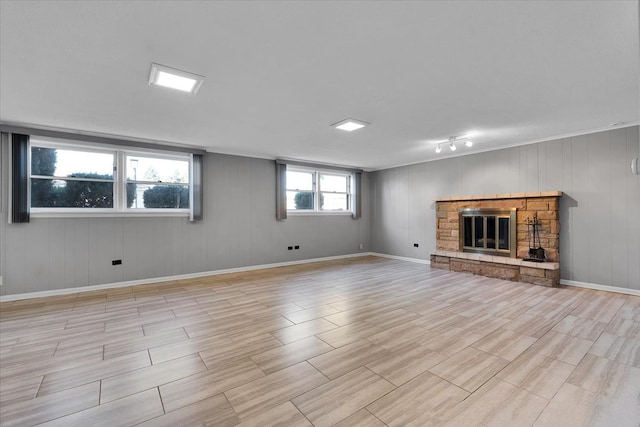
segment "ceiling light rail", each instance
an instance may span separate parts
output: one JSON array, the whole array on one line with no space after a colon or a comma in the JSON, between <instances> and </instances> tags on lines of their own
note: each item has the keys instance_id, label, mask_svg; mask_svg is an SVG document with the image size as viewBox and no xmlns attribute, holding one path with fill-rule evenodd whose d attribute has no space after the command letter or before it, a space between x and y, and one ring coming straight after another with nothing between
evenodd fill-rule
<instances>
[{"instance_id":1,"label":"ceiling light rail","mask_svg":"<svg viewBox=\"0 0 640 427\"><path fill-rule=\"evenodd\" d=\"M447 144L452 152L457 150L456 143L464 143L465 146L469 148L473 146L473 142L467 137L460 137L452 136L445 142L441 142L437 144L435 151L437 154L441 153L443 144Z\"/></svg>"}]
</instances>

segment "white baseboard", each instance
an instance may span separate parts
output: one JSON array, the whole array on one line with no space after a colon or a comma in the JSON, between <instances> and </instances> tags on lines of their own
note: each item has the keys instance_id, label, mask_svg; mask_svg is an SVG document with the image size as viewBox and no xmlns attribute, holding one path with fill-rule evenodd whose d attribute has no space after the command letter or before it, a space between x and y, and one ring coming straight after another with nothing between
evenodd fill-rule
<instances>
[{"instance_id":1,"label":"white baseboard","mask_svg":"<svg viewBox=\"0 0 640 427\"><path fill-rule=\"evenodd\" d=\"M631 289L590 283L561 279L560 282L561 285L571 286L591 289L612 292L631 295L640 296L640 290Z\"/></svg>"},{"instance_id":2,"label":"white baseboard","mask_svg":"<svg viewBox=\"0 0 640 427\"><path fill-rule=\"evenodd\" d=\"M226 269L160 277L127 281L104 284L35 292L0 296L0 302L7 302L28 299L62 295L108 289L118 288L139 285L197 278L202 277L257 270L311 263L368 256L377 255L370 252L363 252L350 254L284 262L258 265Z\"/></svg>"},{"instance_id":3,"label":"white baseboard","mask_svg":"<svg viewBox=\"0 0 640 427\"><path fill-rule=\"evenodd\" d=\"M404 257L386 254L374 252L371 252L370 255L387 258L392 259L405 261L423 264L430 265L430 260L426 260L415 258Z\"/></svg>"},{"instance_id":4,"label":"white baseboard","mask_svg":"<svg viewBox=\"0 0 640 427\"><path fill-rule=\"evenodd\" d=\"M431 261L421 259L398 256L374 252L363 252L350 254L268 264L257 265L227 269L201 272L128 281L72 288L66 288L46 291L0 296L0 302L7 302L28 299L72 294L77 293L155 283L159 283L177 280L183 280L202 277L280 267L327 261L368 256L374 256L429 265ZM559 284L563 285L640 296L640 290L630 289L561 279Z\"/></svg>"},{"instance_id":5,"label":"white baseboard","mask_svg":"<svg viewBox=\"0 0 640 427\"><path fill-rule=\"evenodd\" d=\"M561 279L560 282L561 285L571 286L591 289L630 295L640 296L640 290L631 289L590 283ZM412 262L424 264L430 264L430 261L426 260L397 256L374 252L369 254L376 256Z\"/></svg>"}]
</instances>

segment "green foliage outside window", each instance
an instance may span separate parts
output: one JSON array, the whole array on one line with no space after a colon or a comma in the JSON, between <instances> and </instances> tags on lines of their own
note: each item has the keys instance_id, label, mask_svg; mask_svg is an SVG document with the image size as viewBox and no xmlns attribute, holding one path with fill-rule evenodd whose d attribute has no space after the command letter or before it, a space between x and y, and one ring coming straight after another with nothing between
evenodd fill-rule
<instances>
[{"instance_id":1,"label":"green foliage outside window","mask_svg":"<svg viewBox=\"0 0 640 427\"><path fill-rule=\"evenodd\" d=\"M297 192L294 197L295 209L304 210L314 210L314 192ZM323 194L320 194L320 208L324 207L324 198Z\"/></svg>"},{"instance_id":2,"label":"green foliage outside window","mask_svg":"<svg viewBox=\"0 0 640 427\"><path fill-rule=\"evenodd\" d=\"M55 149L33 147L32 152L31 173L34 175L53 176L56 167L57 159L57 154ZM32 202L32 206L55 206L55 196L52 191L53 185L51 180L32 180L31 189L31 197L32 201L37 201L36 205Z\"/></svg>"},{"instance_id":3,"label":"green foliage outside window","mask_svg":"<svg viewBox=\"0 0 640 427\"><path fill-rule=\"evenodd\" d=\"M144 208L170 208L189 209L189 191L188 187L164 185L157 185L144 191L143 196Z\"/></svg>"},{"instance_id":4,"label":"green foliage outside window","mask_svg":"<svg viewBox=\"0 0 640 427\"><path fill-rule=\"evenodd\" d=\"M77 180L65 180L63 185L56 185L53 178L56 168L57 158L56 149L37 147L32 147L31 174L41 176L52 177L51 179L41 179L35 178L31 180L31 207L94 208L110 208L114 207L113 182L105 182ZM80 178L112 180L114 176L94 173L72 173L66 176L72 178ZM135 195L136 184L127 184L127 206L131 208Z\"/></svg>"}]
</instances>

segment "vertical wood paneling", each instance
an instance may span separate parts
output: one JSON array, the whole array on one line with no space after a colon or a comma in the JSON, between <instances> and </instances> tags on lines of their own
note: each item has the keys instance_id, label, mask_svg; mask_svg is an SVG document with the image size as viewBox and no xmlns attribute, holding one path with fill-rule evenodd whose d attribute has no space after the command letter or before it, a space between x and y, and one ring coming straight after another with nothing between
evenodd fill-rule
<instances>
[{"instance_id":1,"label":"vertical wood paneling","mask_svg":"<svg viewBox=\"0 0 640 427\"><path fill-rule=\"evenodd\" d=\"M237 178L237 197L238 202L235 207L236 217L240 224L245 224L245 226L239 226L237 232L236 239L237 249L234 261L235 266L249 265L251 261L251 253L250 249L251 243L251 231L247 224L251 224L252 218L252 211L259 208L253 205L256 190L252 185L252 172L253 170L252 159L243 157L237 169L238 173Z\"/></svg>"},{"instance_id":2,"label":"vertical wood paneling","mask_svg":"<svg viewBox=\"0 0 640 427\"><path fill-rule=\"evenodd\" d=\"M247 251L251 256L248 265L255 265L274 262L278 257L277 249L285 246L279 242L284 236L283 231L286 221L275 221L275 195L276 191L275 182L275 166L273 162L265 162L257 159L253 159L250 185L253 191L251 199L250 246Z\"/></svg>"},{"instance_id":3,"label":"vertical wood paneling","mask_svg":"<svg viewBox=\"0 0 640 427\"><path fill-rule=\"evenodd\" d=\"M0 275L3 276L3 280L6 281L6 264L7 240L6 235L7 231L8 215L7 207L8 201L8 167L5 166L5 161L8 162L8 138L6 134L2 134L0 142ZM0 289L0 295L5 295L7 287L3 285Z\"/></svg>"},{"instance_id":4,"label":"vertical wood paneling","mask_svg":"<svg viewBox=\"0 0 640 427\"><path fill-rule=\"evenodd\" d=\"M507 179L497 179L497 177L502 177L509 176L510 172L509 154L509 150L499 150L494 152L486 153L489 155L492 162L491 167L491 172L487 175L491 178L488 184L486 193L511 193L510 189L511 185Z\"/></svg>"},{"instance_id":5,"label":"vertical wood paneling","mask_svg":"<svg viewBox=\"0 0 640 427\"><path fill-rule=\"evenodd\" d=\"M576 208L571 210L569 220L569 237L571 241L572 250L570 255L572 259L574 270L573 280L587 282L588 277L589 237L589 221L590 191L588 187L588 166L586 140L586 136L570 137L572 162L572 179L573 189L570 195L577 203ZM562 249L562 241L560 244Z\"/></svg>"},{"instance_id":6,"label":"vertical wood paneling","mask_svg":"<svg viewBox=\"0 0 640 427\"><path fill-rule=\"evenodd\" d=\"M170 237L172 234L172 226L175 218L159 218L155 221L156 225L154 234L156 247L155 274L158 276L167 276L171 275L171 269L173 249L172 248L174 241Z\"/></svg>"},{"instance_id":7,"label":"vertical wood paneling","mask_svg":"<svg viewBox=\"0 0 640 427\"><path fill-rule=\"evenodd\" d=\"M628 172L627 179L628 220L626 224L626 229L628 230L627 241L627 252L629 257L628 284L627 286L633 289L640 289L640 254L640 175L632 175ZM639 132L640 128L638 126L619 130L625 132L627 147L626 165L623 169L630 170L630 165L631 159L640 156L640 139Z\"/></svg>"},{"instance_id":8,"label":"vertical wood paneling","mask_svg":"<svg viewBox=\"0 0 640 427\"><path fill-rule=\"evenodd\" d=\"M526 182L525 191L539 191L539 175L538 152L538 148L540 144L533 144L522 147L526 154L526 161L525 165L526 175Z\"/></svg>"},{"instance_id":9,"label":"vertical wood paneling","mask_svg":"<svg viewBox=\"0 0 640 427\"><path fill-rule=\"evenodd\" d=\"M518 192L522 185L520 181L521 174L520 159L520 150L518 146L513 148L507 149L509 153L509 174L508 178L510 185L509 192Z\"/></svg>"},{"instance_id":10,"label":"vertical wood paneling","mask_svg":"<svg viewBox=\"0 0 640 427\"><path fill-rule=\"evenodd\" d=\"M139 267L140 263L141 248L138 248L138 244L139 240L137 236L138 229L137 224L138 218L128 218L123 224L123 246L122 250L123 256L123 275L126 279L124 280L136 280L141 278Z\"/></svg>"},{"instance_id":11,"label":"vertical wood paneling","mask_svg":"<svg viewBox=\"0 0 640 427\"><path fill-rule=\"evenodd\" d=\"M547 142L541 142L543 143L536 144L537 148L537 161L538 165L537 182L536 188L539 190L548 188L548 175L547 171L548 167L547 162Z\"/></svg>"},{"instance_id":12,"label":"vertical wood paneling","mask_svg":"<svg viewBox=\"0 0 640 427\"><path fill-rule=\"evenodd\" d=\"M26 228L27 256L27 276L31 282L28 287L37 288L50 289L50 282L49 273L51 266L51 259L49 249L49 234L48 229L51 222L47 219L39 219L41 220L31 222L29 227Z\"/></svg>"},{"instance_id":13,"label":"vertical wood paneling","mask_svg":"<svg viewBox=\"0 0 640 427\"><path fill-rule=\"evenodd\" d=\"M429 193L423 195L409 191L408 196L408 243L406 251L409 257L423 259L427 259L428 253L427 236L428 230L433 230L432 215L433 211L430 206L431 198ZM409 168L409 189L417 189L422 187L420 183L431 181L433 182L432 169L421 167L418 165ZM419 248L413 247L413 243L419 243Z\"/></svg>"},{"instance_id":14,"label":"vertical wood paneling","mask_svg":"<svg viewBox=\"0 0 640 427\"><path fill-rule=\"evenodd\" d=\"M156 259L156 253L155 248L157 244L157 233L162 231L156 228L157 220L154 219L150 221L146 220L146 218L135 218L136 222L136 227L135 231L136 239L136 249L139 253L138 258L138 275L140 278L157 277L155 273ZM123 263L129 261L123 259Z\"/></svg>"},{"instance_id":15,"label":"vertical wood paneling","mask_svg":"<svg viewBox=\"0 0 640 427\"><path fill-rule=\"evenodd\" d=\"M73 287L82 286L86 286L89 282L89 249L90 243L88 229L89 231L89 219L83 218L65 219L65 225L66 235L72 238L66 241L68 250L65 254L66 255L65 264L65 269L68 269L67 277L73 274Z\"/></svg>"},{"instance_id":16,"label":"vertical wood paneling","mask_svg":"<svg viewBox=\"0 0 640 427\"><path fill-rule=\"evenodd\" d=\"M564 158L563 153L563 147L565 143L565 139L540 144L545 146L544 150L539 151L544 154L543 162L545 168L541 171L540 184L540 191L553 191L559 188L564 188L563 175L563 162Z\"/></svg>"},{"instance_id":17,"label":"vertical wood paneling","mask_svg":"<svg viewBox=\"0 0 640 427\"><path fill-rule=\"evenodd\" d=\"M92 218L87 221L88 226L87 229L87 239L88 243L87 247L88 255L88 285L94 285L100 283L98 267L100 261L99 254L99 243L97 226L99 219L95 218Z\"/></svg>"},{"instance_id":18,"label":"vertical wood paneling","mask_svg":"<svg viewBox=\"0 0 640 427\"><path fill-rule=\"evenodd\" d=\"M527 156L527 149L526 145L525 147L517 147L519 154L519 188L526 192L529 187L529 183L527 179L527 171L528 167Z\"/></svg>"},{"instance_id":19,"label":"vertical wood paneling","mask_svg":"<svg viewBox=\"0 0 640 427\"><path fill-rule=\"evenodd\" d=\"M49 285L50 289L56 289L65 286L66 274L65 256L66 252L65 225L64 227L64 220L60 226L48 226L48 242L50 261L49 277L50 283Z\"/></svg>"},{"instance_id":20,"label":"vertical wood paneling","mask_svg":"<svg viewBox=\"0 0 640 427\"><path fill-rule=\"evenodd\" d=\"M115 228L115 222L116 218L102 218L95 221L95 231L96 229L95 240L91 243L97 252L95 259L95 276L94 283L99 283L103 280L107 280L110 283L117 282L121 275L117 272L122 270L122 265L113 266L111 260L120 259L119 252L116 241L117 235Z\"/></svg>"},{"instance_id":21,"label":"vertical wood paneling","mask_svg":"<svg viewBox=\"0 0 640 427\"><path fill-rule=\"evenodd\" d=\"M571 220L574 210L577 209L577 201L574 197L572 174L573 169L572 156L572 145L570 139L564 139L562 146L562 175L561 186L556 188L561 189L564 193L560 200L560 259L561 277L570 280L576 280L574 271L576 271L573 258L573 247L571 228Z\"/></svg>"},{"instance_id":22,"label":"vertical wood paneling","mask_svg":"<svg viewBox=\"0 0 640 427\"><path fill-rule=\"evenodd\" d=\"M617 223L617 217L623 214L619 209L611 210L611 166L609 133L603 134L586 135L587 162L587 190L588 194L587 207L589 213L587 227L589 240L588 261L588 281L592 283L611 283L611 225L613 220Z\"/></svg>"},{"instance_id":23,"label":"vertical wood paneling","mask_svg":"<svg viewBox=\"0 0 640 427\"><path fill-rule=\"evenodd\" d=\"M627 146L626 133L618 132L610 132L610 180L609 184L610 192L610 212L611 216L609 220L611 236L610 258L611 284L615 286L623 286L628 283L629 265L629 255L626 242L628 230L633 227L630 220L629 203L627 196L629 184L626 179L630 172L625 167L627 156ZM640 216L635 218L635 222L640 222Z\"/></svg>"}]
</instances>

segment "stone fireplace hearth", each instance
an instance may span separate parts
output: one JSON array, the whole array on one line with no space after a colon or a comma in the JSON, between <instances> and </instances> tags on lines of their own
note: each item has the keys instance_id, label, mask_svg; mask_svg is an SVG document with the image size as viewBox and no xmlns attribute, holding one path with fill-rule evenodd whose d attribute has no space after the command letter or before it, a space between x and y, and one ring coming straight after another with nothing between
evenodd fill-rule
<instances>
[{"instance_id":1,"label":"stone fireplace hearth","mask_svg":"<svg viewBox=\"0 0 640 427\"><path fill-rule=\"evenodd\" d=\"M470 196L448 197L436 199L436 250L431 256L431 267L465 272L514 281L518 281L547 286L559 286L559 200L562 195L560 191L498 194ZM544 262L532 262L524 259L531 259L532 231L531 224L535 218L537 225L537 238L535 252L543 255ZM480 238L474 234L474 241L470 243L469 238L460 234L465 227L464 211L476 215L472 220L466 219L466 226L473 224L474 231ZM516 224L507 230L506 214L499 217L491 216L491 212L514 211ZM501 245L505 247L515 245L508 251L498 250ZM509 238L510 244L505 243Z\"/></svg>"}]
</instances>

